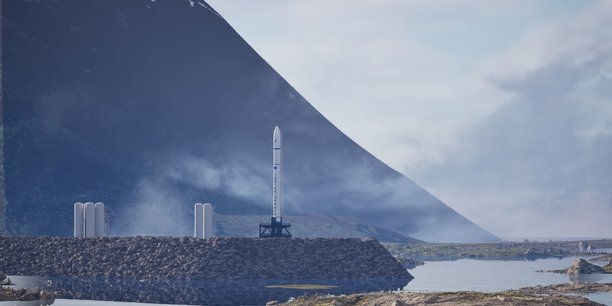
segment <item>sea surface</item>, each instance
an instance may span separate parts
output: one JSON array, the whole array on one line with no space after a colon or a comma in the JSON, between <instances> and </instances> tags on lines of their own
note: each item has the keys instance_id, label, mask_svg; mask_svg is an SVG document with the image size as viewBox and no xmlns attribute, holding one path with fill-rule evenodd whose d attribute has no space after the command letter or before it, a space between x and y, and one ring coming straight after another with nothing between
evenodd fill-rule
<instances>
[{"instance_id":1,"label":"sea surface","mask_svg":"<svg viewBox=\"0 0 612 306\"><path fill-rule=\"evenodd\" d=\"M545 259L517 261L463 259L455 261L428 262L409 271L415 278L403 290L414 292L457 291L467 291L496 292L524 287L568 283L571 279L565 274L537 271L558 270L568 268L577 257L569 257L561 259ZM612 274L592 274L583 276L580 280L585 282L612 283ZM597 293L584 295L589 299L612 306L612 293ZM603 263L593 262L600 265Z\"/></svg>"},{"instance_id":2,"label":"sea surface","mask_svg":"<svg viewBox=\"0 0 612 306\"><path fill-rule=\"evenodd\" d=\"M571 257L560 259L548 259L507 261L489 260L463 259L455 261L428 262L409 271L415 278L402 289L413 292L455 291L470 291L495 292L525 287L566 283L570 282L568 276L564 274L537 271L557 270L568 268L577 257ZM343 292L343 287L347 288L355 284L345 284L337 283L338 287L333 290L311 290L271 289L258 283L248 285L259 287L256 291L267 290L266 298L271 300L276 299L283 301L292 296L317 293L328 293L337 294L359 292L356 287ZM135 305L154 305L152 304L119 302L111 303L105 301L75 300L57 299L53 305L58 306L87 305L91 306L106 305L128 306ZM591 282L612 283L612 274L592 274L580 279L580 281ZM612 293L594 293L584 295L590 299L608 305L612 305ZM235 294L235 288L223 293L227 297L221 302L241 303L230 296ZM41 305L34 303L0 302L0 306L16 305L20 306ZM241 304L252 304L253 299L248 299L247 303ZM240 285L234 283L227 286L234 287ZM369 291L362 286L361 290ZM601 262L593 262L601 266ZM394 290L392 287L385 290Z\"/></svg>"},{"instance_id":3,"label":"sea surface","mask_svg":"<svg viewBox=\"0 0 612 306\"><path fill-rule=\"evenodd\" d=\"M405 281L379 279L342 280L219 280L212 281L196 280L167 280L153 281L120 279L116 280L106 279L57 277L53 278L29 277L17 277L9 276L18 288L37 288L41 284L54 291L60 291L63 298L55 300L52 305L66 306L71 305L115 305L119 306L138 305L150 305L144 303L190 305L265 305L269 300L285 301L293 297L317 293L338 295L374 291L380 291L399 290L406 285ZM30 306L47 305L41 301L32 302L0 302L0 306ZM135 303L125 303L134 301L145 302L141 304Z\"/></svg>"}]
</instances>

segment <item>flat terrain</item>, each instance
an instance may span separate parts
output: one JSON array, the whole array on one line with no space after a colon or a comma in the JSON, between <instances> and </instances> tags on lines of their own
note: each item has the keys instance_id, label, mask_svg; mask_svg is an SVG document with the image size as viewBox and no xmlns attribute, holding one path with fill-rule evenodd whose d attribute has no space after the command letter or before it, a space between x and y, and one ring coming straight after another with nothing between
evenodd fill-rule
<instances>
[{"instance_id":1,"label":"flat terrain","mask_svg":"<svg viewBox=\"0 0 612 306\"><path fill-rule=\"evenodd\" d=\"M470 258L488 260L516 260L546 258L559 258L573 256L598 255L598 249L608 249L612 248L612 239L596 240L582 241L583 249L579 248L580 241L560 241L538 242L529 241L519 242L481 243L468 244L448 243L426 243L414 245L410 245L397 243L382 243L391 254L399 258L406 258L414 260L427 261L440 261L455 260L465 258ZM585 250L587 245L590 245L590 251Z\"/></svg>"}]
</instances>

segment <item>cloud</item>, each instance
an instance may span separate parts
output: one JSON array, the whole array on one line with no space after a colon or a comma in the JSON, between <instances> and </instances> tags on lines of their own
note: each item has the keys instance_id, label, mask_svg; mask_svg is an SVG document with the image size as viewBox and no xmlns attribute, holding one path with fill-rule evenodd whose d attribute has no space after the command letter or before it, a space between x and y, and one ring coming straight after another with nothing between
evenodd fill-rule
<instances>
[{"instance_id":1,"label":"cloud","mask_svg":"<svg viewBox=\"0 0 612 306\"><path fill-rule=\"evenodd\" d=\"M257 162L252 160L248 162L238 157L221 162L201 156L182 154L172 154L171 156L154 158L154 169L151 173L140 178L128 200L130 204L117 214L117 224L113 226L113 232L120 235L190 235L192 228L192 216L193 204L207 200L206 194L222 193L236 200L245 200L251 203L267 203L270 193L269 174L265 175Z\"/></svg>"},{"instance_id":2,"label":"cloud","mask_svg":"<svg viewBox=\"0 0 612 306\"><path fill-rule=\"evenodd\" d=\"M547 25L530 33L508 52L487 64L491 82L501 89L510 93L512 97L488 116L474 123L470 130L460 135L463 146L451 153L454 158L438 166L427 169L422 176L432 191L469 217L495 232L523 236L533 233L558 236L595 236L612 235L612 226L608 220L612 217L612 199L609 187L612 183L612 80L609 70L612 65L612 9L608 4L602 4L575 18Z\"/></svg>"},{"instance_id":3,"label":"cloud","mask_svg":"<svg viewBox=\"0 0 612 306\"><path fill-rule=\"evenodd\" d=\"M505 92L483 79L479 69L484 58L508 47L532 25L579 10L580 6L569 1L515 1L502 3L486 1L405 1L389 0L373 2L369 1L220 1L210 0L212 4L263 57L326 117L363 147L393 167L408 175L453 157L446 153L461 145L456 140L466 125L487 116L506 100Z\"/></svg>"},{"instance_id":4,"label":"cloud","mask_svg":"<svg viewBox=\"0 0 612 306\"><path fill-rule=\"evenodd\" d=\"M213 5L262 56L321 112L344 132L374 155L413 179L460 212L498 234L535 235L541 234L576 235L609 235L612 230L604 218L575 218L581 221L570 226L555 226L555 220L566 223L582 207L591 209L600 216L611 216L609 195L612 150L610 146L611 108L611 3L604 1L514 1L510 2L470 1L433 2L429 1L350 1L290 1L212 1ZM385 189L384 185L354 182L356 186L374 186L372 195ZM531 224L547 224L552 228L539 228ZM362 169L354 169L356 181Z\"/></svg>"}]
</instances>

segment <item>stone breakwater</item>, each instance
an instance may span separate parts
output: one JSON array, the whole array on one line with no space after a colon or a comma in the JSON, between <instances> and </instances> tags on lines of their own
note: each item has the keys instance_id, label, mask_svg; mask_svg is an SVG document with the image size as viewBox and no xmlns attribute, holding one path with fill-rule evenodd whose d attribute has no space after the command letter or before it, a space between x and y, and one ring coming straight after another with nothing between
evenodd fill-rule
<instances>
[{"instance_id":1,"label":"stone breakwater","mask_svg":"<svg viewBox=\"0 0 612 306\"><path fill-rule=\"evenodd\" d=\"M147 280L176 279L199 279L203 280L226 279L383 279L409 282L413 278L377 241L369 239L340 238L290 239L226 238L197 239L188 237L124 237L102 238L40 237L0 237L0 270L8 274L23 275L86 277L103 278L123 278Z\"/></svg>"}]
</instances>

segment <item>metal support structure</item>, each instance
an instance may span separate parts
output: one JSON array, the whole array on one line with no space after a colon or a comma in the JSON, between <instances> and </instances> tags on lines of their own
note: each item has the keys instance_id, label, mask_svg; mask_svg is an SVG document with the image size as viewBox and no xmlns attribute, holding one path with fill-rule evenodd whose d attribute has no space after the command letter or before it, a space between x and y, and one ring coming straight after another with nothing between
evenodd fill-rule
<instances>
[{"instance_id":1,"label":"metal support structure","mask_svg":"<svg viewBox=\"0 0 612 306\"><path fill-rule=\"evenodd\" d=\"M283 223L282 218L278 217L277 218L271 217L271 223L261 223L259 226L259 238L271 238L276 237L291 238L292 236L288 229L292 225L289 223Z\"/></svg>"}]
</instances>

